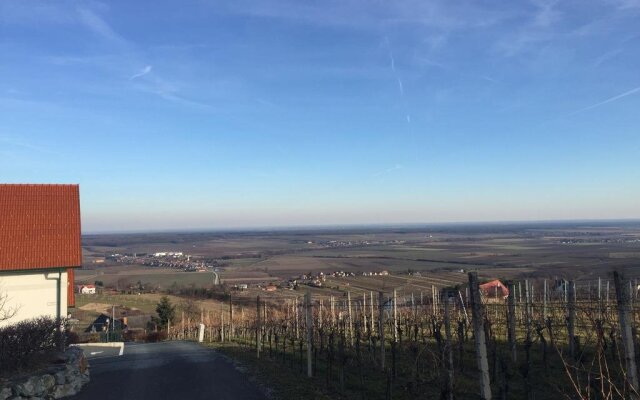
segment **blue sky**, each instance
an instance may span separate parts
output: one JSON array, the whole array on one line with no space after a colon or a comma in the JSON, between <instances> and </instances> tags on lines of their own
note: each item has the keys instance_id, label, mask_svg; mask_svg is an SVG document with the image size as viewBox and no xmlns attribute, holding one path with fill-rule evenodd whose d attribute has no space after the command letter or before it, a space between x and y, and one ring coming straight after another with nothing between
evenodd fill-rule
<instances>
[{"instance_id":1,"label":"blue sky","mask_svg":"<svg viewBox=\"0 0 640 400\"><path fill-rule=\"evenodd\" d=\"M3 0L0 4L0 182L80 183L84 232L98 231L376 223L565 219L640 218L640 0L566 1L364 1L360 0L292 1L111 1L107 2Z\"/></svg>"}]
</instances>

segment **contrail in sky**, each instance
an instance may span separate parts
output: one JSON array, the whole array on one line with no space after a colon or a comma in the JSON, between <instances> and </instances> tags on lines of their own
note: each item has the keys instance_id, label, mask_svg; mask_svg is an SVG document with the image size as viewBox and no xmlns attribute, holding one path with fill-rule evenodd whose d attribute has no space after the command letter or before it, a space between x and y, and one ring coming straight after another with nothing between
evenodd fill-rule
<instances>
[{"instance_id":1,"label":"contrail in sky","mask_svg":"<svg viewBox=\"0 0 640 400\"><path fill-rule=\"evenodd\" d=\"M384 38L384 44L386 45L390 62L390 66L395 76L397 81L400 94L404 100L404 86L401 78L396 69L395 63L395 59L393 55L393 52L391 48L390 41L386 35ZM409 114L407 112L406 117L407 123L411 123L411 119ZM403 99L402 103L406 110L406 106Z\"/></svg>"},{"instance_id":2,"label":"contrail in sky","mask_svg":"<svg viewBox=\"0 0 640 400\"><path fill-rule=\"evenodd\" d=\"M387 36L385 36L384 41L387 47L389 59L390 59L390 64L391 68L394 72L395 74L396 70L395 65L395 60L393 56L393 53L391 49L390 42Z\"/></svg>"},{"instance_id":3,"label":"contrail in sky","mask_svg":"<svg viewBox=\"0 0 640 400\"><path fill-rule=\"evenodd\" d=\"M404 95L404 91L403 84L400 78L399 77L397 78L400 92L403 97Z\"/></svg>"},{"instance_id":4,"label":"contrail in sky","mask_svg":"<svg viewBox=\"0 0 640 400\"><path fill-rule=\"evenodd\" d=\"M404 96L404 89L402 81L398 73L397 72L395 65L395 60L388 37L385 36L385 43L387 47L389 59L390 59L390 65L393 72L398 82L399 89L402 96Z\"/></svg>"},{"instance_id":5,"label":"contrail in sky","mask_svg":"<svg viewBox=\"0 0 640 400\"><path fill-rule=\"evenodd\" d=\"M142 77L143 76L151 72L152 68L152 66L150 65L148 65L144 67L142 71L136 74L135 74L129 78L131 80Z\"/></svg>"},{"instance_id":6,"label":"contrail in sky","mask_svg":"<svg viewBox=\"0 0 640 400\"><path fill-rule=\"evenodd\" d=\"M390 173L397 170L403 169L403 165L401 164L395 164L394 166L377 172L372 175L374 177L382 176L382 175Z\"/></svg>"},{"instance_id":7,"label":"contrail in sky","mask_svg":"<svg viewBox=\"0 0 640 400\"><path fill-rule=\"evenodd\" d=\"M637 87L623 93L607 99L603 101L591 105L569 114L569 116L584 112L585 111L616 101L620 99L634 94L640 92L640 87Z\"/></svg>"}]
</instances>

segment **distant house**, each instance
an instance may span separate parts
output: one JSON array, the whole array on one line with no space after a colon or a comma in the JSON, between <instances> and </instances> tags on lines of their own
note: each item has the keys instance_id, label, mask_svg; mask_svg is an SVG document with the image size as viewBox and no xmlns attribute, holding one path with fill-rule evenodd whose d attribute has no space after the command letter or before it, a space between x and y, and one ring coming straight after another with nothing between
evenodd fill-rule
<instances>
[{"instance_id":1,"label":"distant house","mask_svg":"<svg viewBox=\"0 0 640 400\"><path fill-rule=\"evenodd\" d=\"M265 289L265 290L269 292L273 292L277 290L277 286L273 285L267 285Z\"/></svg>"},{"instance_id":2,"label":"distant house","mask_svg":"<svg viewBox=\"0 0 640 400\"><path fill-rule=\"evenodd\" d=\"M91 284L86 284L88 285L78 285L77 288L78 293L83 294L94 294L96 293L96 289L95 285Z\"/></svg>"},{"instance_id":3,"label":"distant house","mask_svg":"<svg viewBox=\"0 0 640 400\"><path fill-rule=\"evenodd\" d=\"M508 297L509 291L507 287L499 280L495 280L479 285L479 287L482 293L486 298L495 299L495 298L504 299Z\"/></svg>"},{"instance_id":4,"label":"distant house","mask_svg":"<svg viewBox=\"0 0 640 400\"><path fill-rule=\"evenodd\" d=\"M40 316L67 317L67 306L74 306L74 269L82 266L79 189L79 185L0 184L0 298L4 299L0 312L0 326L16 323L22 320Z\"/></svg>"},{"instance_id":5,"label":"distant house","mask_svg":"<svg viewBox=\"0 0 640 400\"><path fill-rule=\"evenodd\" d=\"M104 314L100 314L85 330L86 333L95 332L102 332L112 330L121 330L125 327L122 319L115 319L115 325L111 326L114 322L111 316Z\"/></svg>"}]
</instances>

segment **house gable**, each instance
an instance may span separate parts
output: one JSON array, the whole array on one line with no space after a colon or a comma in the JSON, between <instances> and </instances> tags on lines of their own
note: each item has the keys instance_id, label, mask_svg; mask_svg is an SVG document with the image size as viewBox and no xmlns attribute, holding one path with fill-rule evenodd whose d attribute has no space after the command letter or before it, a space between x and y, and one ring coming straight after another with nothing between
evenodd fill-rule
<instances>
[{"instance_id":1,"label":"house gable","mask_svg":"<svg viewBox=\"0 0 640 400\"><path fill-rule=\"evenodd\" d=\"M74 273L73 269L82 265L79 185L27 184L0 184L0 278L13 274L22 274L30 270L36 276L43 270L65 271L66 287L62 288L67 292L68 305L74 305L74 294L73 287Z\"/></svg>"}]
</instances>

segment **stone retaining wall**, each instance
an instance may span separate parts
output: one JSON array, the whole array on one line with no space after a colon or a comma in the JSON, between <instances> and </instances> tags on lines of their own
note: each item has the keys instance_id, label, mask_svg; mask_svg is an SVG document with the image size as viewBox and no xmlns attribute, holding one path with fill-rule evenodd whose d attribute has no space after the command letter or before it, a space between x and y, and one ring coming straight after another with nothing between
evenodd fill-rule
<instances>
[{"instance_id":1,"label":"stone retaining wall","mask_svg":"<svg viewBox=\"0 0 640 400\"><path fill-rule=\"evenodd\" d=\"M41 399L57 399L75 394L89 381L89 366L82 349L75 347L71 347L65 353L65 360L64 364L53 366L28 377L17 378L12 380L0 387L0 400Z\"/></svg>"}]
</instances>

